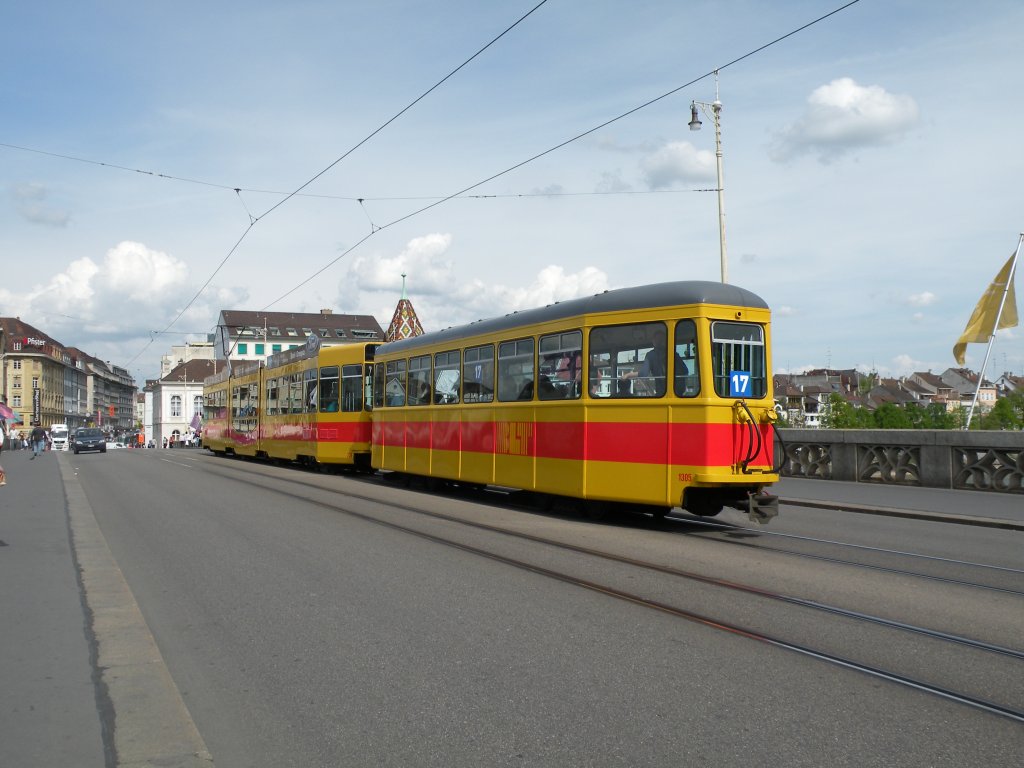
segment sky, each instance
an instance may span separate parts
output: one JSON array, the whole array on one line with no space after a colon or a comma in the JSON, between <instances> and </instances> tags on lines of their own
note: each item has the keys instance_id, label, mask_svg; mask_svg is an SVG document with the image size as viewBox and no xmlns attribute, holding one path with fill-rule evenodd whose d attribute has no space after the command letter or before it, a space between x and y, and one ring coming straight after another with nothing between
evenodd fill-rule
<instances>
[{"instance_id":1,"label":"sky","mask_svg":"<svg viewBox=\"0 0 1024 768\"><path fill-rule=\"evenodd\" d=\"M124 0L9 2L0 32L0 314L18 317L59 341L128 369L138 382L158 376L160 356L184 341L206 339L222 309L372 314L386 328L404 287L427 331L611 289L666 281L722 279L713 120L703 113L701 131L689 131L691 101L711 102L720 99L728 281L761 295L773 310L773 368L781 373L831 366L898 376L956 366L952 350L981 295L1015 248L1024 226L1024 50L1017 39L1024 20L1020 0L861 0L842 9L846 0L546 0L448 0L441 2L320 0L141 3ZM1024 375L1024 328L999 332L987 373ZM979 370L987 347L971 344L965 365Z\"/></svg>"}]
</instances>

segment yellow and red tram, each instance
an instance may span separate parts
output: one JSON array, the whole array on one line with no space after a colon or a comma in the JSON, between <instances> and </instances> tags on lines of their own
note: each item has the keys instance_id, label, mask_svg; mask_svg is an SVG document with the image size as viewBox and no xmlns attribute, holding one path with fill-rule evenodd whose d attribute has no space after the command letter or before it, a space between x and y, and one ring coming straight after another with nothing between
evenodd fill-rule
<instances>
[{"instance_id":1,"label":"yellow and red tram","mask_svg":"<svg viewBox=\"0 0 1024 768\"><path fill-rule=\"evenodd\" d=\"M208 378L204 387L206 409L202 445L217 453L292 461L312 465L335 465L369 469L371 430L368 397L375 343L356 342L322 348L312 344L277 353L265 361L248 361L234 364L233 369Z\"/></svg>"},{"instance_id":2,"label":"yellow and red tram","mask_svg":"<svg viewBox=\"0 0 1024 768\"><path fill-rule=\"evenodd\" d=\"M747 290L719 283L688 281L620 289L382 345L376 350L373 381L372 467L468 484L505 486L583 500L597 508L610 504L644 505L659 514L678 505L698 515L713 515L727 505L748 511L754 520L763 521L777 514L777 498L764 490L779 478L773 463L774 406L770 373L770 311L764 300Z\"/></svg>"}]
</instances>

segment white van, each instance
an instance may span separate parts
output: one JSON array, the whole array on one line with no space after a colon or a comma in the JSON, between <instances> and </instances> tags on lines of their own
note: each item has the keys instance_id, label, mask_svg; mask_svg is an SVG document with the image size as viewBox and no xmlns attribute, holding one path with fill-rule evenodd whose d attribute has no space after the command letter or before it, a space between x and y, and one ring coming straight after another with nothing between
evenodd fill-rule
<instances>
[{"instance_id":1,"label":"white van","mask_svg":"<svg viewBox=\"0 0 1024 768\"><path fill-rule=\"evenodd\" d=\"M52 450L58 451L66 451L69 447L69 430L67 424L53 424L50 428L50 435L52 443Z\"/></svg>"}]
</instances>

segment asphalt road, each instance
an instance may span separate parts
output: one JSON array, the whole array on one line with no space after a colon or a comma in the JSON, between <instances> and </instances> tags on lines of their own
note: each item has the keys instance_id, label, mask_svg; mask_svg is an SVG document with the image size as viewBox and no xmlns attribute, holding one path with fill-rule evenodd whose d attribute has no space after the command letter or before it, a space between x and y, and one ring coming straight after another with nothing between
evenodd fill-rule
<instances>
[{"instance_id":1,"label":"asphalt road","mask_svg":"<svg viewBox=\"0 0 1024 768\"><path fill-rule=\"evenodd\" d=\"M662 599L692 601L694 608L773 628L790 622L773 607L729 599L694 585L684 596L677 584L441 521L424 520L401 506L415 506L665 561L725 578L779 586L823 600L842 595L864 611L880 605L916 620L945 619L965 631L984 623L993 639L1012 644L1024 620L1019 597L962 595L957 588L879 574L865 577L810 561L706 541L695 526L681 531L591 522L213 457L198 451L121 451L56 457L62 462L72 523L58 511L64 491L54 463L18 464L17 483L34 482L44 513L3 509L1 540L10 526L45 518L54 542L46 584L29 586L75 601L91 592L87 566L79 589L69 538L92 557L106 547L123 581L94 582L93 595L107 594L114 619L82 628L82 607L68 605L55 613L80 617L64 627L43 625L28 639L2 629L3 645L64 636L81 651L95 631L98 666L123 672L107 694L116 718L102 712L103 695L85 705L77 734L113 721L118 765L150 738L177 739L159 764L237 766L340 766L1017 765L1024 742L1024 726L693 622L684 622L475 553L470 547L490 547L502 556L535 558L538 569L568 567L593 580L615 580ZM1024 568L1024 533L786 506L768 529L791 536L827 534L862 544ZM19 606L26 626L34 612L10 593L13 548L1 553L5 614ZM459 537L461 550L359 516L417 527L425 535ZM51 672L86 695L80 660ZM0 764L47 765L6 760L19 736L4 716ZM141 649L144 663L105 666L105 652L130 657ZM17 698L32 699L40 676L26 670ZM862 643L855 630L828 641L845 651ZM1012 699L1014 679L1005 675L989 684ZM79 754L104 756L96 730ZM98 537L89 538L87 512L95 517ZM4 692L5 714L18 705ZM808 623L808 637L827 632ZM103 765L85 760L48 764ZM885 658L884 646L864 651Z\"/></svg>"}]
</instances>

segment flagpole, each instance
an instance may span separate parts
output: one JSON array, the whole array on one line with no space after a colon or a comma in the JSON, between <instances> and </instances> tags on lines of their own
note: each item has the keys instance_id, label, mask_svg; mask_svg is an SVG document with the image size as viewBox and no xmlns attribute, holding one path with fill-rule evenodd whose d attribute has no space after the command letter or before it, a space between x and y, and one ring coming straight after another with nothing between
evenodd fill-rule
<instances>
[{"instance_id":1,"label":"flagpole","mask_svg":"<svg viewBox=\"0 0 1024 768\"><path fill-rule=\"evenodd\" d=\"M1010 287L1013 283L1016 265L1022 243L1024 243L1024 233L1021 233L1018 241L1000 303L988 344L986 353L968 415L965 430L969 430L970 424L984 378L994 342L995 336L999 328L999 322Z\"/></svg>"}]
</instances>

